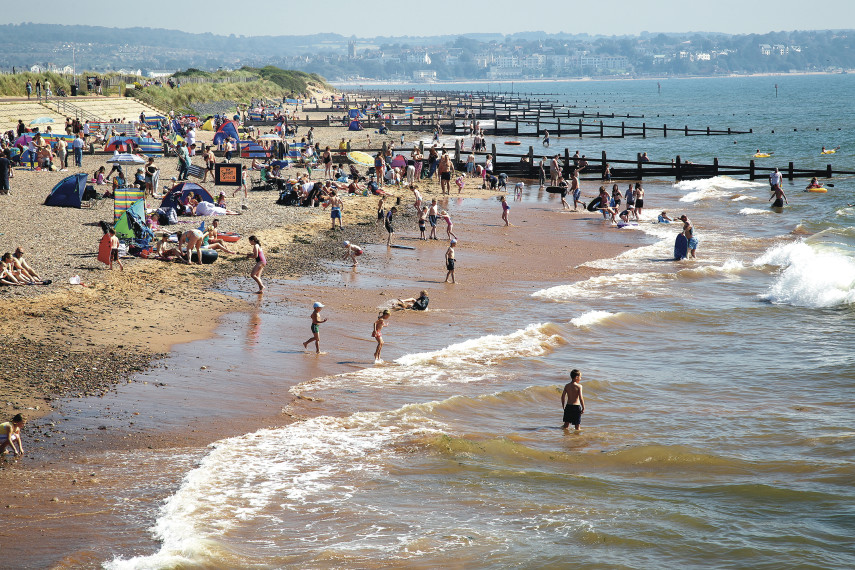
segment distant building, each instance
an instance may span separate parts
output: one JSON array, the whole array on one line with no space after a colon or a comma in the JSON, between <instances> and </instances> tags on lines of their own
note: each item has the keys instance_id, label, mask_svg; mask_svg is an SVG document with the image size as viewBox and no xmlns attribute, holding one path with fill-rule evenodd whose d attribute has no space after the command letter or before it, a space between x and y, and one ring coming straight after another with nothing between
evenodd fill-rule
<instances>
[{"instance_id":1,"label":"distant building","mask_svg":"<svg viewBox=\"0 0 855 570\"><path fill-rule=\"evenodd\" d=\"M417 70L413 72L413 79L419 81L435 81L437 75L435 70Z\"/></svg>"},{"instance_id":2,"label":"distant building","mask_svg":"<svg viewBox=\"0 0 855 570\"><path fill-rule=\"evenodd\" d=\"M351 60L356 58L356 50L355 41L351 40L348 44L348 56Z\"/></svg>"},{"instance_id":3,"label":"distant building","mask_svg":"<svg viewBox=\"0 0 855 570\"><path fill-rule=\"evenodd\" d=\"M34 73L40 73L44 70L43 69L40 65L36 64L37 65L33 65L30 67L30 71Z\"/></svg>"}]
</instances>

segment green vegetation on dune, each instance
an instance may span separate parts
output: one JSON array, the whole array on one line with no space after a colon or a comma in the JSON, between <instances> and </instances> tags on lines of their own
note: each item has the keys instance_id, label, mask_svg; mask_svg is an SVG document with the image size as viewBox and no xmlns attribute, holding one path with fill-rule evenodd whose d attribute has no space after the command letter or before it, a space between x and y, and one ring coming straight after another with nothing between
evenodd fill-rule
<instances>
[{"instance_id":1,"label":"green vegetation on dune","mask_svg":"<svg viewBox=\"0 0 855 570\"><path fill-rule=\"evenodd\" d=\"M152 106L165 111L174 110L178 112L195 112L194 105L225 100L243 104L249 103L252 98L264 98L280 100L284 97L308 97L313 90L333 90L321 76L296 71L284 70L271 66L263 68L253 68L245 67L235 71L208 72L192 68L173 75L174 79L181 84L181 88L171 88L167 85L147 87L135 90L132 94Z\"/></svg>"}]
</instances>

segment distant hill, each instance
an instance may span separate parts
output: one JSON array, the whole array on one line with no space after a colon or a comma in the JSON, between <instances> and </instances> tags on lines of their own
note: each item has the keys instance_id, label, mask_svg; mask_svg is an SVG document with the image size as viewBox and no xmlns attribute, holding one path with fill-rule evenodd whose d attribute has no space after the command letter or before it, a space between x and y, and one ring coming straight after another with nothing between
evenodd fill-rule
<instances>
[{"instance_id":1,"label":"distant hill","mask_svg":"<svg viewBox=\"0 0 855 570\"><path fill-rule=\"evenodd\" d=\"M0 25L0 71L27 69L36 64L45 69L72 67L100 72L119 71L124 74L167 72L190 68L208 71L274 67L322 75L330 80L389 79L405 81L421 78L441 80L519 80L543 78L672 76L837 71L855 69L855 30L790 31L736 35L700 32L664 33L612 36L529 31L506 35L482 32L458 35L349 37L332 33L249 37L232 35L196 34L172 30L137 27L124 29L75 25L70 26L26 23Z\"/></svg>"}]
</instances>

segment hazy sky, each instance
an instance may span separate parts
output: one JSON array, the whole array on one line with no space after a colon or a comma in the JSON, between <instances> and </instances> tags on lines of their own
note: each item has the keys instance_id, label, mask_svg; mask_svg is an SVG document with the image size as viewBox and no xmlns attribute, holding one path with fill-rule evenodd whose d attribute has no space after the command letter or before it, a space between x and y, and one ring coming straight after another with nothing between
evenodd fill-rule
<instances>
[{"instance_id":1,"label":"hazy sky","mask_svg":"<svg viewBox=\"0 0 855 570\"><path fill-rule=\"evenodd\" d=\"M475 31L507 33L534 31L601 34L636 34L642 31L661 32L710 31L738 34L788 30L855 28L855 0L823 0L808 2L797 0L756 1L736 0L600 0L580 3L561 0L435 0L418 4L389 2L359 2L339 0L254 0L247 2L164 0L129 2L122 0L44 0L35 4L21 3L13 16L4 10L0 23L22 23L86 24L120 27L140 26L237 35L303 35L322 32L331 32L359 37L456 34ZM580 6L593 9L582 13Z\"/></svg>"}]
</instances>

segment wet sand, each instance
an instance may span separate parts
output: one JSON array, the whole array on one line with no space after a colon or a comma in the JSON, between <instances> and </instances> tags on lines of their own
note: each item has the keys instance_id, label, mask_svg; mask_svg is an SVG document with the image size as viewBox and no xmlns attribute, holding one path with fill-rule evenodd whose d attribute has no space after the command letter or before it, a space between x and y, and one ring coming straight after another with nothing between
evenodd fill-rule
<instances>
[{"instance_id":1,"label":"wet sand","mask_svg":"<svg viewBox=\"0 0 855 570\"><path fill-rule=\"evenodd\" d=\"M5 553L34 567L65 562L67 566L95 566L119 553L126 555L149 552L157 546L147 532L162 501L177 488L184 473L205 453L204 446L216 440L294 421L290 411L298 408L300 416L312 414L311 402L303 401L295 408L289 387L308 379L371 366L374 347L369 330L378 310L395 298L414 296L424 287L431 296L430 312L395 312L385 335L384 359L391 360L409 352L440 347L481 332L476 316L479 310L502 310L511 290L529 290L537 282L585 278L598 270L575 268L584 261L613 256L638 242L639 236L591 223L591 213L561 213L559 201L511 203L512 228L501 227L499 202L493 198L452 198L449 207L458 237L458 285L443 284L445 241L418 241L414 218L400 220L397 243L414 246L416 250L387 250L384 244L367 244L357 270L340 261L323 261L325 271L295 280L272 282L263 299L249 293L237 277L213 292L233 299L248 311L225 315L212 338L179 346L155 369L138 375L104 397L61 400L57 411L27 427L28 456L0 471L0 481L14 480L14 490L4 501L16 516L15 540L0 530ZM308 338L312 301L321 299L328 322L321 326L323 356L303 351L300 343ZM33 439L43 431L52 434L36 444ZM39 548L29 541L18 537L37 538ZM175 465L176 453L186 461Z\"/></svg>"}]
</instances>

